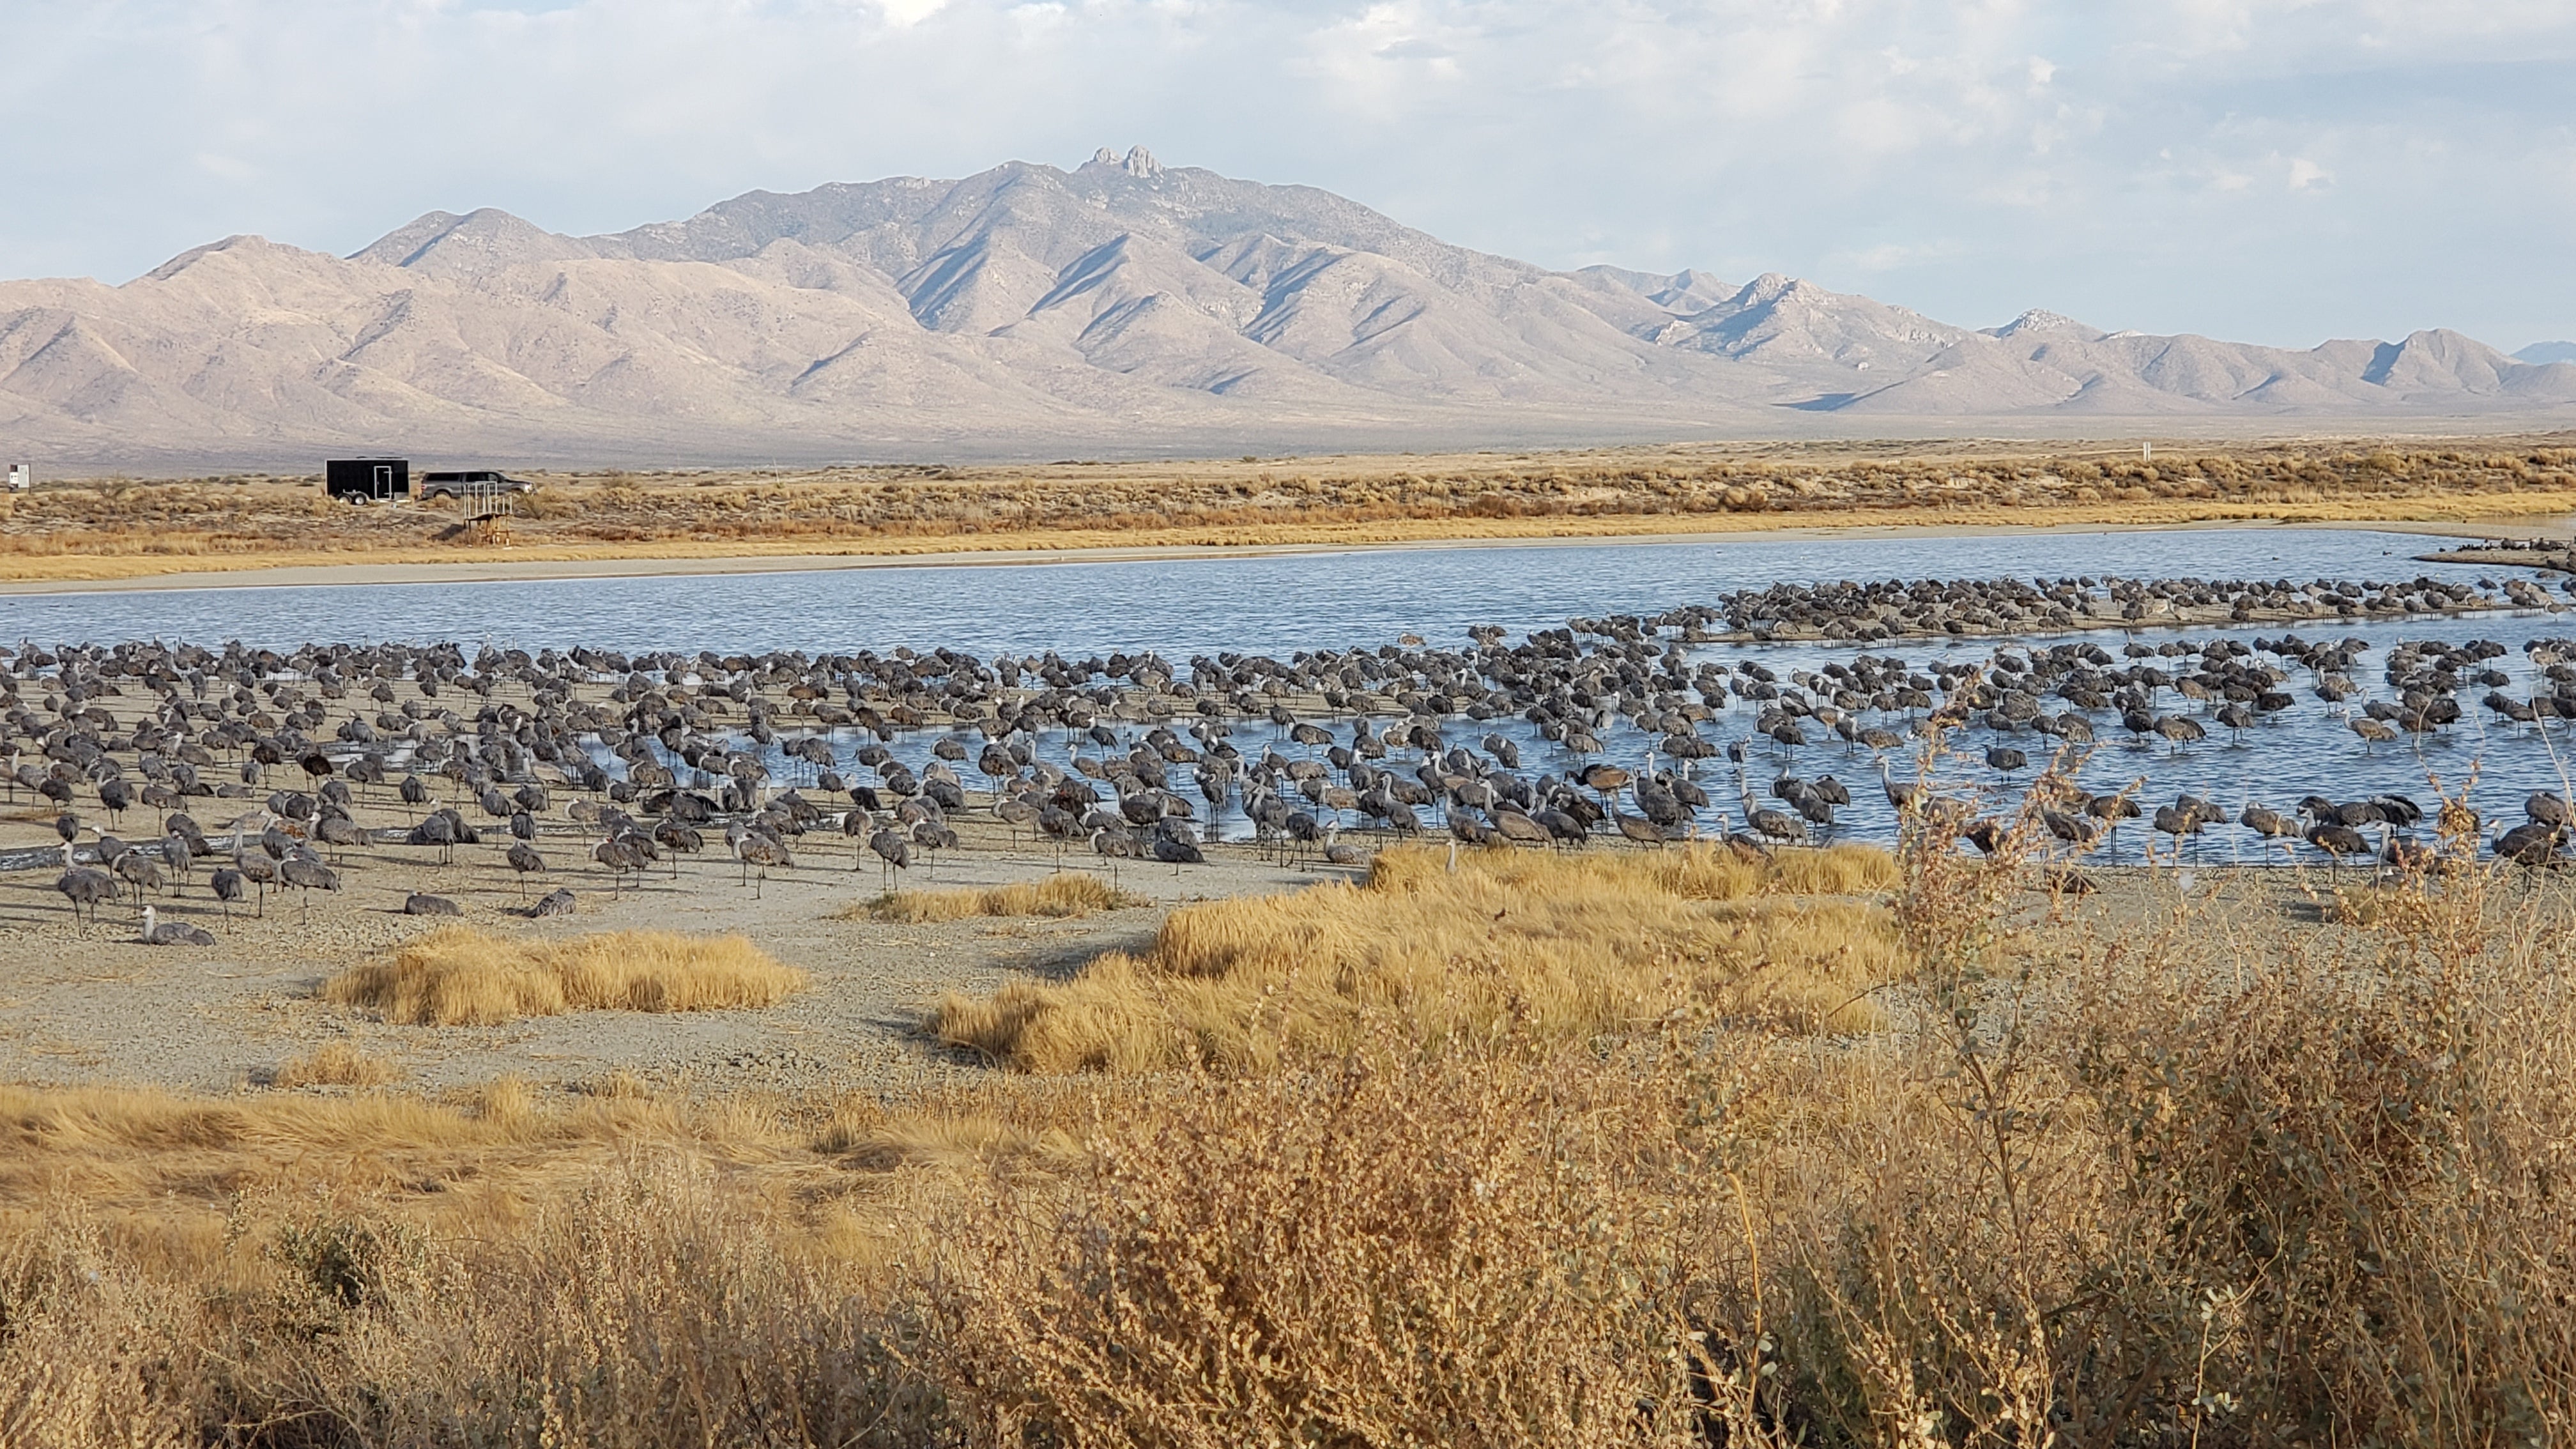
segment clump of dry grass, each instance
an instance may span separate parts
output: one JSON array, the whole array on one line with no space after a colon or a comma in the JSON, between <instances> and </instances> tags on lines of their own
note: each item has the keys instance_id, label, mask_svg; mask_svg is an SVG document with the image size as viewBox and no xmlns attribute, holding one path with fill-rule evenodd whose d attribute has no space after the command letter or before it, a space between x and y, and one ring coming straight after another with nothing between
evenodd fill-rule
<instances>
[{"instance_id":1,"label":"clump of dry grass","mask_svg":"<svg viewBox=\"0 0 2576 1449\"><path fill-rule=\"evenodd\" d=\"M1501 850L1447 856L1427 848L1381 852L1362 886L1326 883L1295 894L1222 901L1173 912L1147 955L1106 954L1064 985L1015 983L988 1000L947 997L927 1023L939 1039L1025 1071L1146 1072L1193 1065L1226 1072L1267 1071L1294 1057L1345 1050L1376 1014L1397 1014L1423 1042L1482 1037L1520 1024L1561 1039L1625 1030L1687 1004L1789 1015L1816 1029L1855 1030L1875 1020L1867 994L1900 971L1900 954L1883 908L1860 899L1800 899L1807 891L1871 891L1893 879L1888 856L1862 847L1750 857L1719 845L1665 851L1571 855Z\"/></svg>"},{"instance_id":2,"label":"clump of dry grass","mask_svg":"<svg viewBox=\"0 0 2576 1449\"><path fill-rule=\"evenodd\" d=\"M310 1053L286 1059L271 1073L270 1085L288 1089L310 1086L379 1087L401 1080L405 1074L397 1064L364 1053L344 1041L324 1045Z\"/></svg>"},{"instance_id":3,"label":"clump of dry grass","mask_svg":"<svg viewBox=\"0 0 2576 1449\"><path fill-rule=\"evenodd\" d=\"M898 890L841 909L837 918L913 924L939 922L979 917L1021 917L1072 918L1150 904L1145 898L1117 889L1093 874L1063 870L1036 882L1020 882L994 888L933 891Z\"/></svg>"},{"instance_id":4,"label":"clump of dry grass","mask_svg":"<svg viewBox=\"0 0 2576 1449\"><path fill-rule=\"evenodd\" d=\"M803 987L805 974L783 965L740 936L708 937L649 931L604 933L557 941L504 939L467 928L449 927L402 947L385 960L349 969L323 983L324 1000L378 1011L387 1021L418 1025L490 1025L526 1017L587 1010L690 1011L769 1006Z\"/></svg>"}]
</instances>

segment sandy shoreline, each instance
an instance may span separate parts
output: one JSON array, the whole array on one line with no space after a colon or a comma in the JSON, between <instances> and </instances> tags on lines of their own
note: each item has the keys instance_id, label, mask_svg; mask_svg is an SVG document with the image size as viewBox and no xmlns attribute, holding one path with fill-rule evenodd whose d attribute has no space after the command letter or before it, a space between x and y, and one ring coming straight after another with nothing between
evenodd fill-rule
<instances>
[{"instance_id":1,"label":"sandy shoreline","mask_svg":"<svg viewBox=\"0 0 2576 1449\"><path fill-rule=\"evenodd\" d=\"M1378 541L1332 541L1249 544L1183 544L900 552L634 554L598 557L509 557L507 551L450 562L374 561L210 569L124 577L0 580L0 597L223 589L508 582L651 577L716 576L871 569L1059 565L1346 554L1375 551L1758 543L2298 528L2368 531L2469 538L2576 537L2576 516L2487 521L2219 519L2146 523L1976 524L1863 524L1757 529L1432 537Z\"/></svg>"}]
</instances>

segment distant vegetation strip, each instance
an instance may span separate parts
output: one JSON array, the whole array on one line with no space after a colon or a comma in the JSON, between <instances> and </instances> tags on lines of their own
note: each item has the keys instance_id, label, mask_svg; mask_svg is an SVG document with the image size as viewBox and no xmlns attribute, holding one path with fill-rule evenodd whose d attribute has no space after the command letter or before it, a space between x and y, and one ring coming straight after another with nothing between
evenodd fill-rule
<instances>
[{"instance_id":1,"label":"distant vegetation strip","mask_svg":"<svg viewBox=\"0 0 2576 1449\"><path fill-rule=\"evenodd\" d=\"M113 478L55 483L0 501L0 578L130 578L168 572L358 562L542 561L1173 546L1224 547L1726 531L1838 526L2149 525L2263 519L2297 522L2495 520L2576 510L2576 448L2487 443L2440 447L2221 446L2154 454L2001 449L1982 454L1807 448L1776 455L1714 450L1133 465L1058 464L1032 469L880 468L547 476L507 526L508 547L463 540L451 500L412 508L356 507L328 502L312 480L265 477L153 482Z\"/></svg>"}]
</instances>

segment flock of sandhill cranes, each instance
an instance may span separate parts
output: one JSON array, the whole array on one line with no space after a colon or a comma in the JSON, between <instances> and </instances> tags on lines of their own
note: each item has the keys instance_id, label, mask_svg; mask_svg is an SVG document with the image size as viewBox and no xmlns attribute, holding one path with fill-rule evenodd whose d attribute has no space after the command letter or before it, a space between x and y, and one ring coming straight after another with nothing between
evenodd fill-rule
<instances>
[{"instance_id":1,"label":"flock of sandhill cranes","mask_svg":"<svg viewBox=\"0 0 2576 1449\"><path fill-rule=\"evenodd\" d=\"M979 658L949 649L842 654L465 650L455 645L314 645L287 652L153 643L0 652L0 783L57 811L62 892L76 916L189 886L202 862L214 903L263 911L271 890L335 893L352 849L419 848L447 862L491 832L520 899L558 876L569 840L614 889L720 848L753 893L832 833L889 879L961 846L956 823L978 818L1053 850L1182 867L1204 860L1204 819L1245 821L1257 846L1348 863L1365 857L1344 835L1444 828L1461 841L1529 846L1730 836L1764 846L1829 837L1852 796L1834 776L1791 773L1803 750L1871 756L1891 807L1914 790L1887 763L1931 738L1970 739L1997 782L2014 782L2040 760L2125 737L2141 750L2192 751L2217 728L2243 739L2309 698L2346 716L2363 749L2466 727L2546 734L2576 715L2576 640L2530 640L2524 685L2496 665L2503 645L2406 643L2388 651L2372 688L2357 637L2008 642L1971 661L1915 661L1868 651L1780 674L1756 653L1724 661L1700 642L1723 635L1932 638L2193 611L2375 619L2472 608L2516 593L2445 585L2062 581L1782 586L1660 616L1579 619L1508 644L1501 628L1477 627L1463 648L1402 644L1264 655ZM2284 813L2247 801L2235 822L2266 842L2298 842L2333 857L2402 853L2422 812L2398 795L2311 799ZM2130 792L2073 793L2041 812L2055 837L2079 846L2144 813ZM2556 795L2538 796L2494 848L2517 862L2556 863L2575 834ZM2187 795L2146 816L2180 850L2228 813ZM154 911L145 936L175 944L203 932ZM155 822L155 836L130 845L113 834L137 810ZM534 914L573 909L560 888L526 907ZM1732 768L1733 798L1712 797L1708 772ZM1962 820L1970 845L1995 837L1992 819ZM444 914L454 902L418 894L404 908Z\"/></svg>"}]
</instances>

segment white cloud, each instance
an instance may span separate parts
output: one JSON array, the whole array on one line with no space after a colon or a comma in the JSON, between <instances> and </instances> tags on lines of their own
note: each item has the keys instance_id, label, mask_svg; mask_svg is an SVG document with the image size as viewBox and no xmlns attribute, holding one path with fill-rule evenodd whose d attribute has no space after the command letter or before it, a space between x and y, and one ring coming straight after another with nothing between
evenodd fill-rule
<instances>
[{"instance_id":1,"label":"white cloud","mask_svg":"<svg viewBox=\"0 0 2576 1449\"><path fill-rule=\"evenodd\" d=\"M604 230L681 214L735 192L895 174L960 175L1010 158L1074 164L1100 145L1145 143L1167 162L1339 190L1449 239L1538 261L1803 273L1965 321L2045 306L2106 325L2198 330L2287 342L2440 323L2496 334L2576 331L2553 250L2576 222L2576 135L2562 113L2576 65L2576 18L2562 0L1996 0L1940 6L1897 0L731 0L12 0L0 13L20 109L0 134L0 273L135 274L193 243L240 230L345 252L425 209L499 205L561 230Z\"/></svg>"}]
</instances>

